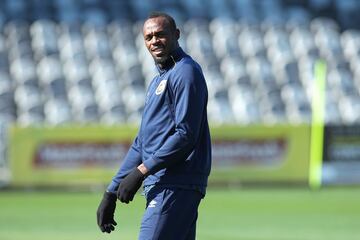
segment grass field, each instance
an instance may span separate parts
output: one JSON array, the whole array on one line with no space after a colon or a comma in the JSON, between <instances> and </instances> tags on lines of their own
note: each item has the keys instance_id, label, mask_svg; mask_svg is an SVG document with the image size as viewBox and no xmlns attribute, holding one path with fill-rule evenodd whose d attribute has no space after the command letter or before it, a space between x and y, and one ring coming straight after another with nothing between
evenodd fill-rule
<instances>
[{"instance_id":1,"label":"grass field","mask_svg":"<svg viewBox=\"0 0 360 240\"><path fill-rule=\"evenodd\" d=\"M360 188L331 188L313 192L306 189L294 188L296 189L250 189L228 190L209 190L208 194L200 209L200 218L198 222L197 240L360 240ZM118 205L116 217L118 223L117 230L111 234L103 234L97 229L95 213L102 193L46 192L0 192L0 240L119 240L136 240L142 212L144 208L144 198L138 195L132 204L126 205Z\"/></svg>"}]
</instances>

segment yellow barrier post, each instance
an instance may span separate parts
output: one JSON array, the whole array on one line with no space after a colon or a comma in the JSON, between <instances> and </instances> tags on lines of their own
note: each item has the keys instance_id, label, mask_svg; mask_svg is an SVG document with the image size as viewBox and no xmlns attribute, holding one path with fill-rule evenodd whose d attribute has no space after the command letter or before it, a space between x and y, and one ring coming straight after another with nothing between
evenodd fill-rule
<instances>
[{"instance_id":1,"label":"yellow barrier post","mask_svg":"<svg viewBox=\"0 0 360 240\"><path fill-rule=\"evenodd\" d=\"M323 153L324 122L325 110L325 104L326 74L327 68L325 60L319 60L315 62L314 75L312 103L312 113L311 136L310 156L309 179L309 185L311 189L319 189L321 186L322 173Z\"/></svg>"}]
</instances>

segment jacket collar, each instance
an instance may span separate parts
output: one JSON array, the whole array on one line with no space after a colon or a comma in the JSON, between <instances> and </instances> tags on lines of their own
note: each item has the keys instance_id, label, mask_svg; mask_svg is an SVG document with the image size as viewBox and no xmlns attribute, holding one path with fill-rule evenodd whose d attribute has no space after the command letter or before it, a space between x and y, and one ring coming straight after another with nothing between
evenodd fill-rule
<instances>
[{"instance_id":1,"label":"jacket collar","mask_svg":"<svg viewBox=\"0 0 360 240\"><path fill-rule=\"evenodd\" d=\"M173 51L170 55L169 59L168 60L165 64L160 67L160 65L158 64L156 64L156 67L160 75L164 73L170 69L174 66L175 66L177 62L181 60L186 54L185 53L182 49L183 48L179 47Z\"/></svg>"}]
</instances>

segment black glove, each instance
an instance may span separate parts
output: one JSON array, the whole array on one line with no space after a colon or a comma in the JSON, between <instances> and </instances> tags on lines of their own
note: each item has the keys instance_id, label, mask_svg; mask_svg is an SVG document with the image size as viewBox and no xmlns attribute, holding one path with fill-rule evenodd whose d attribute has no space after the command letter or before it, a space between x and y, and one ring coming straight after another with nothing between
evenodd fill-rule
<instances>
[{"instance_id":1,"label":"black glove","mask_svg":"<svg viewBox=\"0 0 360 240\"><path fill-rule=\"evenodd\" d=\"M117 224L114 219L114 214L116 206L116 201L117 199L115 193L105 192L103 196L103 198L97 210L97 223L102 232L105 232L110 233L110 232L115 230L115 227Z\"/></svg>"},{"instance_id":2,"label":"black glove","mask_svg":"<svg viewBox=\"0 0 360 240\"><path fill-rule=\"evenodd\" d=\"M135 193L137 192L141 185L143 180L144 180L144 176L138 168L136 168L126 176L121 182L118 188L117 193L117 197L120 201L124 203L128 203L133 200Z\"/></svg>"}]
</instances>

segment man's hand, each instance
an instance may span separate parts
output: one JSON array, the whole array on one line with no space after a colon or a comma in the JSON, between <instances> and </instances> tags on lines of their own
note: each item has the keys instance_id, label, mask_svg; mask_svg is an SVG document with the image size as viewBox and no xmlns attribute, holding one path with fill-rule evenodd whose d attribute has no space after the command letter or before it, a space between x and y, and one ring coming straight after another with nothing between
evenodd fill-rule
<instances>
[{"instance_id":1,"label":"man's hand","mask_svg":"<svg viewBox=\"0 0 360 240\"><path fill-rule=\"evenodd\" d=\"M120 201L124 203L128 203L133 200L135 193L137 192L141 185L143 180L144 180L144 174L137 168L136 168L126 176L121 182L118 189L117 193L117 197Z\"/></svg>"},{"instance_id":2,"label":"man's hand","mask_svg":"<svg viewBox=\"0 0 360 240\"><path fill-rule=\"evenodd\" d=\"M116 195L112 193L108 192L105 192L102 200L98 208L97 213L97 223L102 232L112 233L110 231L114 231L117 224L114 219L114 214L116 206Z\"/></svg>"}]
</instances>

